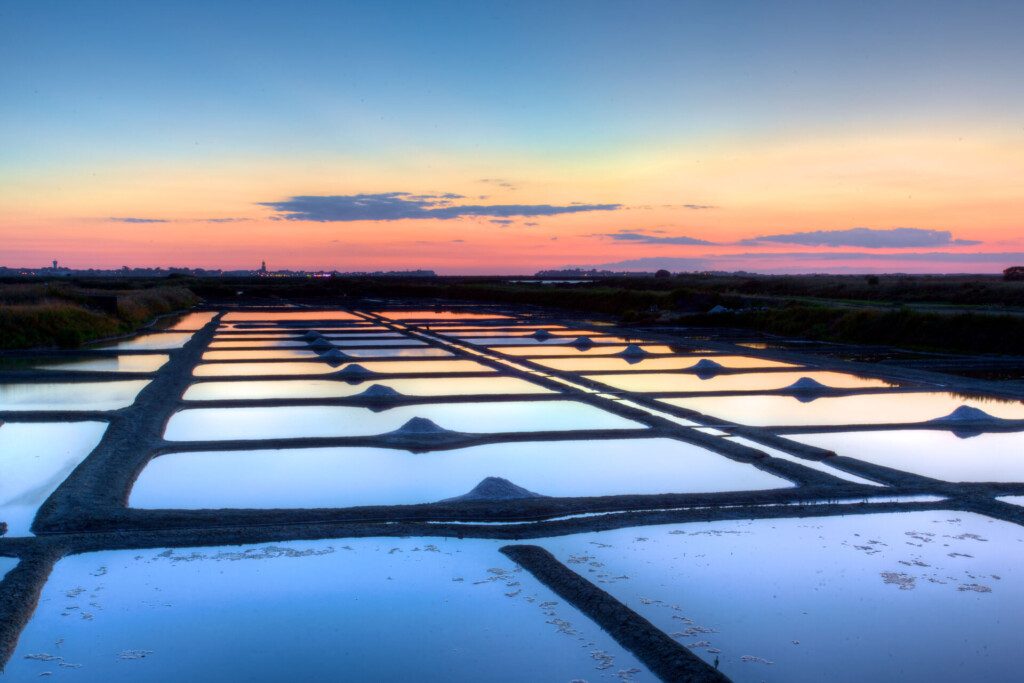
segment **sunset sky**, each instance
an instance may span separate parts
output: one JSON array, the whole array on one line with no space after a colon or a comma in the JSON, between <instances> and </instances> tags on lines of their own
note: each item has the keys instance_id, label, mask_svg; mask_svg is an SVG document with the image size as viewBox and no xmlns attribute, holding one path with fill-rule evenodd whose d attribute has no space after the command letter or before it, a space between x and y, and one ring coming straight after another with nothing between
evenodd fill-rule
<instances>
[{"instance_id":1,"label":"sunset sky","mask_svg":"<svg viewBox=\"0 0 1024 683\"><path fill-rule=\"evenodd\" d=\"M994 272L1024 260L1024 2L785 2L759 1L501 2L121 2L10 0L0 4L0 265L38 267L56 259L68 267L173 266L253 269L265 258L270 268L362 270L432 268L441 273L524 273L569 266L648 270L742 269L769 272Z\"/></svg>"}]
</instances>

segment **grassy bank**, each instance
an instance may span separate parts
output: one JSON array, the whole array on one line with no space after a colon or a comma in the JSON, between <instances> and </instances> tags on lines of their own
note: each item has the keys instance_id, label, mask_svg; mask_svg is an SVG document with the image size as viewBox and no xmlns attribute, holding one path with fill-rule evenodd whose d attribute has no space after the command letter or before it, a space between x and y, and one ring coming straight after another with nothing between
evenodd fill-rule
<instances>
[{"instance_id":1,"label":"grassy bank","mask_svg":"<svg viewBox=\"0 0 1024 683\"><path fill-rule=\"evenodd\" d=\"M853 310L837 308L802 306L788 306L776 309L737 312L712 315L702 314L683 317L680 322L693 325L740 328L793 337L824 341L880 345L935 351L969 353L1024 354L1024 317L1016 316L966 313L960 314L925 313L908 310Z\"/></svg>"},{"instance_id":2,"label":"grassy bank","mask_svg":"<svg viewBox=\"0 0 1024 683\"><path fill-rule=\"evenodd\" d=\"M137 289L96 289L61 282L55 283L12 284L0 285L0 348L8 349L46 347L74 348L89 341L132 331L145 324L157 316L192 306L199 300L188 288L175 286L155 286Z\"/></svg>"}]
</instances>

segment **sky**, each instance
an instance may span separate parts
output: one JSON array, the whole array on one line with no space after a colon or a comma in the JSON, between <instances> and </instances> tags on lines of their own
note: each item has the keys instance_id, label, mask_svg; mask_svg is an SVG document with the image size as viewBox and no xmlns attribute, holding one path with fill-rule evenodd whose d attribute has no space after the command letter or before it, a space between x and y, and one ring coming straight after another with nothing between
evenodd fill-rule
<instances>
[{"instance_id":1,"label":"sky","mask_svg":"<svg viewBox=\"0 0 1024 683\"><path fill-rule=\"evenodd\" d=\"M748 270L766 272L995 272L1024 261L1024 2L942 2L604 1L346 2L6 0L0 4L0 266L39 267L55 259L70 267L171 266L290 269L389 270L428 268L443 274L518 274L571 266L634 270Z\"/></svg>"}]
</instances>

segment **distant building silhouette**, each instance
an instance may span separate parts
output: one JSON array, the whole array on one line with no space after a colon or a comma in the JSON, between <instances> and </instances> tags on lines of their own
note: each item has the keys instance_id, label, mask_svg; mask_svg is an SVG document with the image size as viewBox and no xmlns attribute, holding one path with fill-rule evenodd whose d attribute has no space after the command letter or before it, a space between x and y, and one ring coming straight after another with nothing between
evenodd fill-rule
<instances>
[{"instance_id":1,"label":"distant building silhouette","mask_svg":"<svg viewBox=\"0 0 1024 683\"><path fill-rule=\"evenodd\" d=\"M265 274L267 271L266 261L264 259L261 263L261 267L259 272Z\"/></svg>"}]
</instances>

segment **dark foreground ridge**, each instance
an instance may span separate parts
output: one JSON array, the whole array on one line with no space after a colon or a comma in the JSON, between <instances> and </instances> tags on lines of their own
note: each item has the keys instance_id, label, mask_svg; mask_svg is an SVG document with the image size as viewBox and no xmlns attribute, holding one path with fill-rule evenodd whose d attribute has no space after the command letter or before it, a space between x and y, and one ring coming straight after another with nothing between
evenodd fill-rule
<instances>
[{"instance_id":1,"label":"dark foreground ridge","mask_svg":"<svg viewBox=\"0 0 1024 683\"><path fill-rule=\"evenodd\" d=\"M709 683L730 681L721 672L713 668L651 623L606 592L562 564L547 549L531 545L511 545L502 547L500 551L535 576L538 580L590 618L645 664L652 672L663 680L682 683Z\"/></svg>"}]
</instances>

